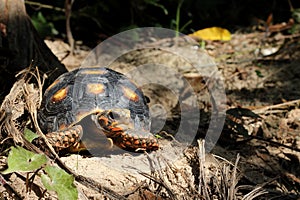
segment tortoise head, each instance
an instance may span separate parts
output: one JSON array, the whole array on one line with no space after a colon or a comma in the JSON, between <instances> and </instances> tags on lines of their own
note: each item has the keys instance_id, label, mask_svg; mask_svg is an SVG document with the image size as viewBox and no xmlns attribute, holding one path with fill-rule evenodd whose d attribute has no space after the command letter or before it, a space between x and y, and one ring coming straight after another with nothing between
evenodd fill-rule
<instances>
[{"instance_id":1,"label":"tortoise head","mask_svg":"<svg viewBox=\"0 0 300 200\"><path fill-rule=\"evenodd\" d=\"M143 121L142 121L136 117L136 120L132 119L130 113L128 109L117 108L110 110L106 110L97 114L92 116L93 121L95 122L99 129L101 129L105 135L113 140L114 144L125 150L138 151L152 151L158 149L158 142L157 140L150 131L144 129L143 126Z\"/></svg>"}]
</instances>

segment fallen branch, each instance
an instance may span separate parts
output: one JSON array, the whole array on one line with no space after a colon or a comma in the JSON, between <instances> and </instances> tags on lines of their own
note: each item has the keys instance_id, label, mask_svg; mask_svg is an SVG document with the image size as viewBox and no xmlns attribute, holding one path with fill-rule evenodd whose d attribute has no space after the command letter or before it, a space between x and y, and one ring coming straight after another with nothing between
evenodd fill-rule
<instances>
[{"instance_id":1,"label":"fallen branch","mask_svg":"<svg viewBox=\"0 0 300 200\"><path fill-rule=\"evenodd\" d=\"M268 106L258 109L252 110L254 113L259 114L267 114L271 112L269 111L274 111L276 109L282 109L280 110L286 109L292 106L299 107L300 107L300 99L296 100L286 102L279 104Z\"/></svg>"},{"instance_id":2,"label":"fallen branch","mask_svg":"<svg viewBox=\"0 0 300 200\"><path fill-rule=\"evenodd\" d=\"M300 152L300 149L296 147L290 146L274 141L272 141L272 140L257 136L253 136L251 135L249 139L255 139L266 142L271 145L274 146L278 147L282 147L293 150L299 152Z\"/></svg>"}]
</instances>

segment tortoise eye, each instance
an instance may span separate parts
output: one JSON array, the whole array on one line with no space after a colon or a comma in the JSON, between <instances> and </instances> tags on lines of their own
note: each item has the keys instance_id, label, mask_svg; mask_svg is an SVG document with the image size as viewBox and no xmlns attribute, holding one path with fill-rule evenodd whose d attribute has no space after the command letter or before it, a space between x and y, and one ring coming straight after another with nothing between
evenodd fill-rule
<instances>
[{"instance_id":1,"label":"tortoise eye","mask_svg":"<svg viewBox=\"0 0 300 200\"><path fill-rule=\"evenodd\" d=\"M144 98L147 104L150 103L150 98L148 96L144 96Z\"/></svg>"},{"instance_id":2,"label":"tortoise eye","mask_svg":"<svg viewBox=\"0 0 300 200\"><path fill-rule=\"evenodd\" d=\"M120 115L118 113L114 112L113 113L112 111L108 113L108 118L113 120L117 120L120 119Z\"/></svg>"}]
</instances>

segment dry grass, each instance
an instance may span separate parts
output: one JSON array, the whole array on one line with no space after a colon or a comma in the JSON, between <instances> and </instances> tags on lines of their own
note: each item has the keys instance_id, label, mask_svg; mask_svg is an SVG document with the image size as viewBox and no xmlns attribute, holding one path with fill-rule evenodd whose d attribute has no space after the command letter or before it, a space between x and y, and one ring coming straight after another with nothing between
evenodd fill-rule
<instances>
[{"instance_id":1,"label":"dry grass","mask_svg":"<svg viewBox=\"0 0 300 200\"><path fill-rule=\"evenodd\" d=\"M36 126L37 122L37 117L36 113L41 101L42 97L42 90L43 82L41 78L37 69L28 68L20 72L17 76L19 79L13 86L9 94L5 98L0 108L1 118L1 125L0 123L1 135L2 144L6 138L12 138L15 143L23 145L24 140L23 133L25 126L29 121L28 114L30 114L31 119Z\"/></svg>"},{"instance_id":2,"label":"dry grass","mask_svg":"<svg viewBox=\"0 0 300 200\"><path fill-rule=\"evenodd\" d=\"M164 169L155 171L152 175L143 173L140 173L151 180L151 184L146 185L148 188L152 188L155 194L168 199L182 200L196 199L214 200L218 199L227 200L234 200L238 199L245 200L251 200L263 196L269 192L261 186L239 185L239 181L243 174L238 169L238 165L240 158L238 154L235 163L230 162L221 157L213 155L208 155L205 153L204 140L198 140L199 146L187 151L186 155L188 163L183 168L179 167L175 164L165 160L161 157L159 157L155 160L151 160L151 164L155 169L159 168Z\"/></svg>"}]
</instances>

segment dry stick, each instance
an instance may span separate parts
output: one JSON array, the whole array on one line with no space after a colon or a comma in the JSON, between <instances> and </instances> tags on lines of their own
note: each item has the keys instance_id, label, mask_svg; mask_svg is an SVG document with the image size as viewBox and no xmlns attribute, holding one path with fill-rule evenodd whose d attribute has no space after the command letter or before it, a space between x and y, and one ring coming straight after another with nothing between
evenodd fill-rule
<instances>
[{"instance_id":1,"label":"dry stick","mask_svg":"<svg viewBox=\"0 0 300 200\"><path fill-rule=\"evenodd\" d=\"M66 30L69 46L70 44L70 52L72 56L74 53L74 46L75 44L71 29L70 22L71 15L72 9L72 5L74 1L75 0L65 0L65 8L66 24Z\"/></svg>"},{"instance_id":2,"label":"dry stick","mask_svg":"<svg viewBox=\"0 0 300 200\"><path fill-rule=\"evenodd\" d=\"M61 11L64 12L65 10L63 8L57 7L50 5L44 4L37 2L26 0L25 3L26 4L33 6L35 6L39 8L43 8L50 9L57 11Z\"/></svg>"},{"instance_id":3,"label":"dry stick","mask_svg":"<svg viewBox=\"0 0 300 200\"><path fill-rule=\"evenodd\" d=\"M299 100L295 100L287 102L286 102L279 104L268 106L259 109L253 110L252 111L257 114L266 114L268 110L269 111L272 111L274 109L283 109L290 106L299 106L300 104L300 100L298 99ZM300 152L300 149L296 147L293 147L286 145L267 139L257 136L250 136L251 139L255 139L264 141L270 143L271 145L280 146L290 149L295 151Z\"/></svg>"},{"instance_id":4,"label":"dry stick","mask_svg":"<svg viewBox=\"0 0 300 200\"><path fill-rule=\"evenodd\" d=\"M265 112L269 110L275 109L284 108L287 106L293 106L291 105L298 106L300 105L300 99L296 100L286 102L279 104L268 106L267 106L263 108L252 110L254 113L259 114L266 114Z\"/></svg>"},{"instance_id":5,"label":"dry stick","mask_svg":"<svg viewBox=\"0 0 300 200\"><path fill-rule=\"evenodd\" d=\"M38 124L37 117L37 105L32 102L30 98L30 92L26 86L24 86L24 91L25 101L27 105L27 108L30 114L31 119L35 128L36 128L37 132L38 135L42 137L44 141L50 150L51 153L56 159L59 158L59 157L52 146L48 141L46 137L41 130ZM33 77L37 78L36 79L38 83L38 85L40 89L39 93L41 92L41 88L42 84L40 80L39 78L38 80L39 75ZM39 104L41 101L41 93L39 96ZM27 82L31 79L29 78L26 79L28 80ZM33 73L30 74L33 75ZM25 77L27 74L24 76Z\"/></svg>"},{"instance_id":6,"label":"dry stick","mask_svg":"<svg viewBox=\"0 0 300 200\"><path fill-rule=\"evenodd\" d=\"M8 183L2 175L0 173L0 185L2 185L10 195L14 197L14 199L18 200L22 200L23 199L19 193L10 185ZM14 194L15 196L12 195Z\"/></svg>"},{"instance_id":7,"label":"dry stick","mask_svg":"<svg viewBox=\"0 0 300 200\"><path fill-rule=\"evenodd\" d=\"M71 171L72 175L76 178L74 179L87 187L92 189L100 193L102 193L107 197L114 200L125 200L128 199L123 196L118 194L114 191L108 188L103 186L99 183L90 178L82 176L83 175L78 175Z\"/></svg>"},{"instance_id":8,"label":"dry stick","mask_svg":"<svg viewBox=\"0 0 300 200\"><path fill-rule=\"evenodd\" d=\"M238 182L237 174L238 164L238 163L240 159L240 155L238 153L237 156L234 166L233 171L232 169L231 184L229 190L229 196L228 198L232 200L235 199L236 190L236 186Z\"/></svg>"},{"instance_id":9,"label":"dry stick","mask_svg":"<svg viewBox=\"0 0 300 200\"><path fill-rule=\"evenodd\" d=\"M169 179L169 183L170 181L168 170L169 168L171 171L171 167L170 166L164 158L165 157L160 156L158 157L157 158L155 163L154 160L152 160L154 165L155 164L158 169L162 169L164 164L165 164L166 168L165 171L166 173L167 174L163 175L162 170L158 170L158 176L161 181L162 182L164 187L167 191L171 199L177 200L178 198L171 186L168 182ZM168 178L168 180L167 179L165 178Z\"/></svg>"},{"instance_id":10,"label":"dry stick","mask_svg":"<svg viewBox=\"0 0 300 200\"><path fill-rule=\"evenodd\" d=\"M295 151L300 152L300 149L296 147L289 146L275 141L269 140L271 139L267 139L257 136L249 136L250 139L255 139L259 140L264 141L274 146L284 147L285 148L290 149Z\"/></svg>"},{"instance_id":11,"label":"dry stick","mask_svg":"<svg viewBox=\"0 0 300 200\"><path fill-rule=\"evenodd\" d=\"M155 177L147 173L139 171L140 174L156 183L166 189L168 193L171 197L175 198L175 197L172 191L162 180Z\"/></svg>"},{"instance_id":12,"label":"dry stick","mask_svg":"<svg viewBox=\"0 0 300 200\"><path fill-rule=\"evenodd\" d=\"M205 181L206 175L206 173L204 169L205 157L205 141L203 140L197 140L198 144L198 151L199 169L199 189L198 193L201 195L202 195L207 199L211 199L207 188L208 188L207 182ZM201 188L203 188L202 190L201 192Z\"/></svg>"},{"instance_id":13,"label":"dry stick","mask_svg":"<svg viewBox=\"0 0 300 200\"><path fill-rule=\"evenodd\" d=\"M159 185L159 188L164 188L165 188L171 199L177 199L172 190L167 184L162 174L161 170L156 170L156 171L158 174L158 178L156 178L153 174L149 174L133 167L130 168L134 169L138 171L138 173ZM162 169L161 162L158 157L155 160L150 157L148 153L146 153L147 159L149 162L149 163L151 169L151 173L155 171L155 167L156 168ZM163 160L165 164L167 164L169 163L165 160ZM161 190L159 189L156 191ZM160 158L162 158L161 155Z\"/></svg>"},{"instance_id":14,"label":"dry stick","mask_svg":"<svg viewBox=\"0 0 300 200\"><path fill-rule=\"evenodd\" d=\"M36 170L33 175L29 177L30 173L28 172L26 173L26 177L24 177L24 175L18 172L15 172L15 175L23 181L25 182L26 186L26 193L33 191L36 195L38 197L42 198L44 195L42 191L42 190L46 190L39 185L33 182L35 177L36 176L38 172L41 168L40 168Z\"/></svg>"},{"instance_id":15,"label":"dry stick","mask_svg":"<svg viewBox=\"0 0 300 200\"><path fill-rule=\"evenodd\" d=\"M288 2L290 9L291 12L294 11L294 8L290 0L288 0Z\"/></svg>"},{"instance_id":16,"label":"dry stick","mask_svg":"<svg viewBox=\"0 0 300 200\"><path fill-rule=\"evenodd\" d=\"M279 176L275 176L277 177L273 178L269 181L256 186L255 187L254 189L250 188L248 189L251 189L251 191L245 195L243 196L243 200L252 200L259 196L264 195L262 194L267 194L268 192L269 191L263 188L267 185L268 185L274 181L279 178ZM247 185L241 185L243 186L238 186L239 189L247 189L249 188L247 187L252 187Z\"/></svg>"}]
</instances>

